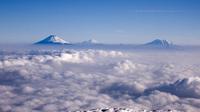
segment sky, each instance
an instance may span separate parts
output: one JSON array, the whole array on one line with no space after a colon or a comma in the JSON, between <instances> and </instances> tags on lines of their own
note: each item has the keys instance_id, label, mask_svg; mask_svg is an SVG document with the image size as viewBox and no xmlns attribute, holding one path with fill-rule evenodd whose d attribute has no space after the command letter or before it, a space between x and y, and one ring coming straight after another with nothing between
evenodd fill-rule
<instances>
[{"instance_id":1,"label":"sky","mask_svg":"<svg viewBox=\"0 0 200 112\"><path fill-rule=\"evenodd\" d=\"M178 44L191 44L200 45L200 0L0 0L0 44L15 43L33 43L42 39L49 35L54 34L70 42L78 42L91 39L95 39L103 43L144 43L157 38L166 39Z\"/></svg>"}]
</instances>

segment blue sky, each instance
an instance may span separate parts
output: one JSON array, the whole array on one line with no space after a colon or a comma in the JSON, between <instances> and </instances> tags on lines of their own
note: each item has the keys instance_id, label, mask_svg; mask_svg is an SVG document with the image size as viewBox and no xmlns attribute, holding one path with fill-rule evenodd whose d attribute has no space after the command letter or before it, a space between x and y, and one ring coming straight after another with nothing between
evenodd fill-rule
<instances>
[{"instance_id":1,"label":"blue sky","mask_svg":"<svg viewBox=\"0 0 200 112\"><path fill-rule=\"evenodd\" d=\"M167 39L179 44L200 44L200 0L0 0L0 43L31 43L41 39L51 34L55 34L68 41L77 42L90 39L92 38L105 43L143 43L156 38Z\"/></svg>"}]
</instances>

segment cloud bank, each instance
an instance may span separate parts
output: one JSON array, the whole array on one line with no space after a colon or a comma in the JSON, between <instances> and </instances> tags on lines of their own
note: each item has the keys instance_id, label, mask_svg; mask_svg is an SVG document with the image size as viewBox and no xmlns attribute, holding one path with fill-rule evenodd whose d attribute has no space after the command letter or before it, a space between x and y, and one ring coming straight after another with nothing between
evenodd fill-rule
<instances>
[{"instance_id":1,"label":"cloud bank","mask_svg":"<svg viewBox=\"0 0 200 112\"><path fill-rule=\"evenodd\" d=\"M200 110L200 71L199 69L200 63L198 59L200 53L192 52L162 52L160 51L144 52L101 50L37 50L35 51L13 52L5 52L1 53L0 66L0 111L5 112L13 111L16 112L27 112L31 111L36 112L45 111L43 112L56 111L68 111L85 110L99 108L119 107L135 109L136 111L157 109L161 110L194 111Z\"/></svg>"}]
</instances>

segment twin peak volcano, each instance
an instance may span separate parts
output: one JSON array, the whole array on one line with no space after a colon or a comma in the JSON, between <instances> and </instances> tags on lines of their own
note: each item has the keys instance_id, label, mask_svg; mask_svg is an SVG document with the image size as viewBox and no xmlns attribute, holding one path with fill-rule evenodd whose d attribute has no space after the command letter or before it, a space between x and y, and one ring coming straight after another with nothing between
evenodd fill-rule
<instances>
[{"instance_id":1,"label":"twin peak volcano","mask_svg":"<svg viewBox=\"0 0 200 112\"><path fill-rule=\"evenodd\" d=\"M166 40L156 39L152 41L145 44L145 46L158 47L162 47L167 48L173 45L173 43Z\"/></svg>"}]
</instances>

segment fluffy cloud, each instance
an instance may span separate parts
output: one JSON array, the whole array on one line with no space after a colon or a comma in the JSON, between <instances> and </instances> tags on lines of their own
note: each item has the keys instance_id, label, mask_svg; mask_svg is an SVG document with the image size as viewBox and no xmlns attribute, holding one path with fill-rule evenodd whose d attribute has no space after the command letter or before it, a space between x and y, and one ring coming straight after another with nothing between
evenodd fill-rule
<instances>
[{"instance_id":1,"label":"fluffy cloud","mask_svg":"<svg viewBox=\"0 0 200 112\"><path fill-rule=\"evenodd\" d=\"M34 50L30 51L16 52L5 52L1 54L0 65L0 111L6 112L7 111L22 111L26 112L31 111L70 111L91 109L96 108L119 107L128 107L137 111L156 109L171 109L183 111L187 111L200 109L199 105L200 99L200 77L199 72L200 61L196 60L200 53L196 53L182 52L178 53L174 52L161 52L157 51L147 52L120 51L104 50ZM179 105L183 106L181 109Z\"/></svg>"},{"instance_id":2,"label":"fluffy cloud","mask_svg":"<svg viewBox=\"0 0 200 112\"><path fill-rule=\"evenodd\" d=\"M136 83L136 82L131 85L127 85L126 83L115 82L117 83L114 83L110 85L107 87L103 88L100 92L106 94L107 94L115 99L127 98L128 99L133 99L139 96L144 92L144 88L143 85Z\"/></svg>"},{"instance_id":3,"label":"fluffy cloud","mask_svg":"<svg viewBox=\"0 0 200 112\"><path fill-rule=\"evenodd\" d=\"M138 103L142 103L141 104L150 106L151 108L155 110L157 109L161 110L160 109L162 110L164 106L171 104L179 100L179 98L177 96L169 94L170 93L161 92L156 90L150 93L150 94L146 96L146 95L140 97L136 100Z\"/></svg>"},{"instance_id":4,"label":"fluffy cloud","mask_svg":"<svg viewBox=\"0 0 200 112\"><path fill-rule=\"evenodd\" d=\"M115 70L117 70L115 71L121 74L130 73L134 73L132 72L138 71L142 69L145 69L146 66L141 64L131 62L130 60L124 60L122 61L121 61L117 63L116 62L116 66L115 64L113 68Z\"/></svg>"}]
</instances>

